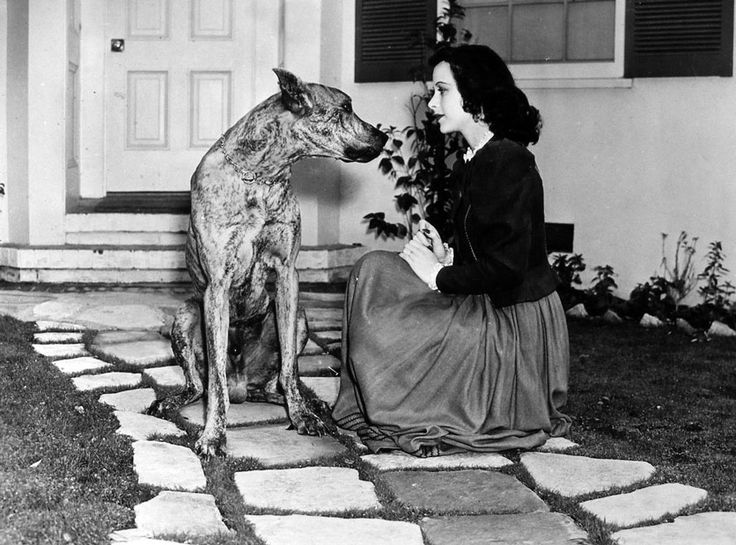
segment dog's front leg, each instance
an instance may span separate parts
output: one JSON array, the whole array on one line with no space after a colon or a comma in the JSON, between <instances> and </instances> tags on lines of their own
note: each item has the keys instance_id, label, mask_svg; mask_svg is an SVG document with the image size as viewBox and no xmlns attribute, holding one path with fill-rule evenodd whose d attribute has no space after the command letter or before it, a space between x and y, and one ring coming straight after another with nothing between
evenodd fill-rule
<instances>
[{"instance_id":1,"label":"dog's front leg","mask_svg":"<svg viewBox=\"0 0 736 545\"><path fill-rule=\"evenodd\" d=\"M203 299L206 345L208 369L208 391L206 420L203 432L195 444L195 448L198 453L206 457L217 455L224 455L226 423L227 413L229 406L226 371L227 365L227 348L229 317L229 286L224 283L211 284L206 288Z\"/></svg>"},{"instance_id":2,"label":"dog's front leg","mask_svg":"<svg viewBox=\"0 0 736 545\"><path fill-rule=\"evenodd\" d=\"M320 435L325 433L325 426L319 417L307 408L299 391L298 385L296 348L297 344L298 282L298 276L294 267L286 266L277 271L276 292L276 314L281 355L281 367L279 377L286 401L290 419L299 434Z\"/></svg>"}]
</instances>

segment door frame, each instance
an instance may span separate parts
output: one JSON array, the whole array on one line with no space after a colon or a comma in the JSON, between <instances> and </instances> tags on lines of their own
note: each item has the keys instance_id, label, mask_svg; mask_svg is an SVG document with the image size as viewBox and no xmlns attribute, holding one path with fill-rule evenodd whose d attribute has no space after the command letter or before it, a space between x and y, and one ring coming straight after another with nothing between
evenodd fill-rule
<instances>
[{"instance_id":1,"label":"door frame","mask_svg":"<svg viewBox=\"0 0 736 545\"><path fill-rule=\"evenodd\" d=\"M81 2L80 92L76 99L80 114L79 156L79 190L78 197L69 192L72 202L68 203L68 208L87 208L92 204L106 198L108 193L105 183L106 162L105 157L105 68L106 48L110 46L105 39L106 1ZM262 0L249 0L251 10L249 20L235 22L247 26L244 30L255 37L254 65L254 77L249 94L258 98L258 89L269 89L273 84L272 66L283 66L284 14L284 1ZM274 38L278 46L273 48Z\"/></svg>"}]
</instances>

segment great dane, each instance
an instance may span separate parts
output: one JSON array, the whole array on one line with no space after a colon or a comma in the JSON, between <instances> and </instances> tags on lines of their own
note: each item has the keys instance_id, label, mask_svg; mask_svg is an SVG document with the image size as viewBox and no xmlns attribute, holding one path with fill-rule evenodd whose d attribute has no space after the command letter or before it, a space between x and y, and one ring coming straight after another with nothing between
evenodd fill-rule
<instances>
[{"instance_id":1,"label":"great dane","mask_svg":"<svg viewBox=\"0 0 736 545\"><path fill-rule=\"evenodd\" d=\"M302 81L287 70L275 69L281 91L255 107L224 134L203 157L191 179L191 212L186 248L186 262L196 293L177 313L172 329L172 348L187 377L187 389L177 400L178 405L201 398L207 386L207 406L204 428L194 448L205 457L224 454L226 417L230 401L244 401L248 391L248 366L243 364L248 359L252 368L258 366L258 351L234 359L231 348L263 347L262 382L273 365L277 340L279 365L278 380L282 394L277 393L276 379L265 386L265 400L285 399L291 422L299 434L323 434L325 424L306 406L298 388L296 358L307 337L303 311L298 310L298 279L295 263L300 247L300 210L290 185L291 165L302 157L328 157L348 161L368 162L378 156L388 137L381 131L360 119L352 110L350 97L338 89ZM275 306L271 301L265 285L270 271L274 272ZM234 339L238 333L251 341ZM231 354L228 359L229 333Z\"/></svg>"}]
</instances>

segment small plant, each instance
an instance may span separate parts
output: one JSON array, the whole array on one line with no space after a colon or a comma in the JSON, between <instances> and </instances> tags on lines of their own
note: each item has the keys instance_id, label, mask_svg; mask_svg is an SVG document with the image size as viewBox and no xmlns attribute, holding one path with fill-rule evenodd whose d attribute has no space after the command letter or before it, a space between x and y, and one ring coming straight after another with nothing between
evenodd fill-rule
<instances>
[{"instance_id":1,"label":"small plant","mask_svg":"<svg viewBox=\"0 0 736 545\"><path fill-rule=\"evenodd\" d=\"M587 311L592 315L599 315L603 314L612 306L614 297L613 290L618 287L614 278L617 276L612 266L607 265L603 266L596 266L593 270L597 273L591 282L592 286L585 292L585 306Z\"/></svg>"},{"instance_id":2,"label":"small plant","mask_svg":"<svg viewBox=\"0 0 736 545\"><path fill-rule=\"evenodd\" d=\"M675 311L676 307L676 303L671 293L670 282L665 278L661 276L654 276L650 278L650 282L640 283L632 291L629 298L629 306L631 310L631 314L638 319L645 313L655 316L663 320L669 320Z\"/></svg>"},{"instance_id":3,"label":"small plant","mask_svg":"<svg viewBox=\"0 0 736 545\"><path fill-rule=\"evenodd\" d=\"M600 296L612 295L615 288L619 288L613 277L618 276L614 271L613 267L609 265L597 266L594 269L596 275L592 282L591 293Z\"/></svg>"},{"instance_id":4,"label":"small plant","mask_svg":"<svg viewBox=\"0 0 736 545\"><path fill-rule=\"evenodd\" d=\"M725 255L720 241L710 242L708 253L706 255L707 264L703 272L698 275L698 279L705 280L705 285L701 286L698 291L703 298L704 303L720 309L725 309L731 306L731 299L736 292L736 287L729 281L724 281L723 277L730 272L723 264L725 260Z\"/></svg>"},{"instance_id":5,"label":"small plant","mask_svg":"<svg viewBox=\"0 0 736 545\"><path fill-rule=\"evenodd\" d=\"M584 271L586 267L582 254L573 254L571 255L560 253L553 255L552 268L555 272L560 280L561 288L566 289L572 289L574 284L581 285L580 272Z\"/></svg>"},{"instance_id":6,"label":"small plant","mask_svg":"<svg viewBox=\"0 0 736 545\"><path fill-rule=\"evenodd\" d=\"M676 242L674 258L672 264L668 263L665 247L668 234L662 232L662 260L660 264L661 276L665 281L667 291L674 301L676 309L684 298L696 287L697 279L694 270L693 258L698 237L694 237L688 241L688 234L682 230Z\"/></svg>"}]
</instances>

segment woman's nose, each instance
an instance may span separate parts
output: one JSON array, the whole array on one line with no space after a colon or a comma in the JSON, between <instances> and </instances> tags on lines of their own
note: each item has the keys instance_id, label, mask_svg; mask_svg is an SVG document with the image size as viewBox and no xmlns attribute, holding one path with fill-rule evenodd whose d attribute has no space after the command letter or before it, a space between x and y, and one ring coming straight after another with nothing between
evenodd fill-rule
<instances>
[{"instance_id":1,"label":"woman's nose","mask_svg":"<svg viewBox=\"0 0 736 545\"><path fill-rule=\"evenodd\" d=\"M428 107L435 113L439 104L438 98L438 94L435 92L432 96L428 104Z\"/></svg>"}]
</instances>

